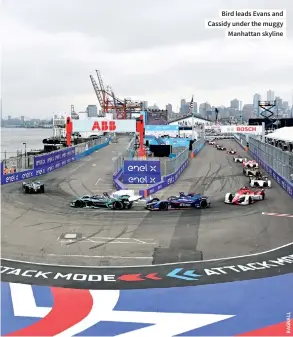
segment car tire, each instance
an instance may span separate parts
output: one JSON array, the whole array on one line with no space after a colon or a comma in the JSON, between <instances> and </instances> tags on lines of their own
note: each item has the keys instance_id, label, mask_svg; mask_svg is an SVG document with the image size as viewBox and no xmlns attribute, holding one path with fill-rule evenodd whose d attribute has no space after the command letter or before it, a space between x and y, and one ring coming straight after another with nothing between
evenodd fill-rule
<instances>
[{"instance_id":1,"label":"car tire","mask_svg":"<svg viewBox=\"0 0 293 337\"><path fill-rule=\"evenodd\" d=\"M258 182L254 182L254 186L252 187L259 187L259 183Z\"/></svg>"},{"instance_id":2,"label":"car tire","mask_svg":"<svg viewBox=\"0 0 293 337\"><path fill-rule=\"evenodd\" d=\"M92 207L93 206L93 202L92 201L88 201L86 205L89 207Z\"/></svg>"},{"instance_id":3,"label":"car tire","mask_svg":"<svg viewBox=\"0 0 293 337\"><path fill-rule=\"evenodd\" d=\"M251 202L253 202L251 197L249 195L248 203L249 205L253 203Z\"/></svg>"},{"instance_id":4,"label":"car tire","mask_svg":"<svg viewBox=\"0 0 293 337\"><path fill-rule=\"evenodd\" d=\"M86 205L85 204L83 201L79 200L78 199L75 203L75 207L78 208L82 208Z\"/></svg>"},{"instance_id":5,"label":"car tire","mask_svg":"<svg viewBox=\"0 0 293 337\"><path fill-rule=\"evenodd\" d=\"M166 202L161 202L159 206L159 210L162 211L167 211L168 209L168 203Z\"/></svg>"},{"instance_id":6,"label":"car tire","mask_svg":"<svg viewBox=\"0 0 293 337\"><path fill-rule=\"evenodd\" d=\"M206 199L202 199L200 202L200 208L204 209L208 207L208 203Z\"/></svg>"},{"instance_id":7,"label":"car tire","mask_svg":"<svg viewBox=\"0 0 293 337\"><path fill-rule=\"evenodd\" d=\"M116 210L122 210L124 208L123 203L119 201L115 201L113 204L113 209Z\"/></svg>"},{"instance_id":8,"label":"car tire","mask_svg":"<svg viewBox=\"0 0 293 337\"><path fill-rule=\"evenodd\" d=\"M24 193L29 193L29 188L26 186L24 190L26 192Z\"/></svg>"},{"instance_id":9,"label":"car tire","mask_svg":"<svg viewBox=\"0 0 293 337\"><path fill-rule=\"evenodd\" d=\"M262 196L262 200L266 199L265 198L265 193L263 191Z\"/></svg>"},{"instance_id":10,"label":"car tire","mask_svg":"<svg viewBox=\"0 0 293 337\"><path fill-rule=\"evenodd\" d=\"M40 188L40 192L43 193L45 193L45 189L44 186L41 186Z\"/></svg>"},{"instance_id":11,"label":"car tire","mask_svg":"<svg viewBox=\"0 0 293 337\"><path fill-rule=\"evenodd\" d=\"M263 187L268 187L268 182L265 181L263 184Z\"/></svg>"}]
</instances>

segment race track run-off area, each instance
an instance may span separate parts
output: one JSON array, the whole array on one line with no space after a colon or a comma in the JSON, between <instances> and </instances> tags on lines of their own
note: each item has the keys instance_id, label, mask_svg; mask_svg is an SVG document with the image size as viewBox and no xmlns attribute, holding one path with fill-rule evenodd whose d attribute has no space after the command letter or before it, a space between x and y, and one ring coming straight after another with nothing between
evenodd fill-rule
<instances>
[{"instance_id":1,"label":"race track run-off area","mask_svg":"<svg viewBox=\"0 0 293 337\"><path fill-rule=\"evenodd\" d=\"M120 137L118 144L112 144L83 159L42 177L47 192L42 195L22 194L20 182L2 186L2 258L1 263L2 291L2 335L19 336L123 336L127 337L155 335L162 336L211 336L218 335L271 336L292 336L293 290L293 218L273 214L293 214L293 201L274 181L272 188L267 191L265 200L248 206L224 205L224 197L227 192L234 192L240 187L248 184L248 178L243 175L242 165L233 162L233 156L206 145L175 184L159 192L156 196L162 199L180 192L194 192L209 196L212 202L211 209L158 212L145 211L143 204L136 204L131 210L120 211L69 208L69 202L77 196L113 191L112 180L112 158L126 148L128 138ZM246 154L235 141L225 140L222 145L235 148L240 154ZM77 239L72 240L65 235L75 233Z\"/></svg>"}]
</instances>

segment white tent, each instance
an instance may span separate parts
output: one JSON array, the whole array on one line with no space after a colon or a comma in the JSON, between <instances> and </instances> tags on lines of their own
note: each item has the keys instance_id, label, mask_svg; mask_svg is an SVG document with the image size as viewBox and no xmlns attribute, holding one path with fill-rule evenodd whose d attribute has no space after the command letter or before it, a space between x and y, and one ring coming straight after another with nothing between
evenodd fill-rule
<instances>
[{"instance_id":1,"label":"white tent","mask_svg":"<svg viewBox=\"0 0 293 337\"><path fill-rule=\"evenodd\" d=\"M267 139L271 139L284 141L289 142L293 142L293 127L285 127L278 129L272 133L265 136Z\"/></svg>"}]
</instances>

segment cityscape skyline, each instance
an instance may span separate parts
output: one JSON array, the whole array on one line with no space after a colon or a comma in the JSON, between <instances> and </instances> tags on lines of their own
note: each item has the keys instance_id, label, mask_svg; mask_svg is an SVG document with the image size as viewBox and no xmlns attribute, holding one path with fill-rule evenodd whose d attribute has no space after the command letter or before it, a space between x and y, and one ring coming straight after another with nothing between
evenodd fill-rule
<instances>
[{"instance_id":1,"label":"cityscape skyline","mask_svg":"<svg viewBox=\"0 0 293 337\"><path fill-rule=\"evenodd\" d=\"M56 0L28 0L24 1L4 1L2 8L3 14L2 83L3 115L23 115L29 117L51 116L53 112L70 111L70 105L74 104L78 111L88 104L96 104L95 94L89 76L100 68L105 87L110 86L118 98L123 99L130 96L134 100L154 102L161 106L171 103L175 110L183 96L189 101L193 94L195 101L208 101L215 105L230 105L231 96L236 97L244 103L250 103L252 95L262 88L267 90L271 88L286 101L291 101L293 85L293 61L292 25L287 24L287 38L282 40L274 39L226 39L221 29L205 29L205 20L218 17L220 9L231 7L231 1L203 2L185 0L184 5L179 1L160 0L141 4L134 0L126 0L116 3L114 12L112 2L90 1L74 0L74 7L71 0L63 0L62 5ZM282 5L286 10L287 17L293 16L293 1L283 0ZM247 0L245 4L246 8L257 8L255 1ZM263 2L262 9L271 9L271 3ZM235 2L232 9L242 9L241 3ZM112 19L118 25L109 25L109 12Z\"/></svg>"}]
</instances>

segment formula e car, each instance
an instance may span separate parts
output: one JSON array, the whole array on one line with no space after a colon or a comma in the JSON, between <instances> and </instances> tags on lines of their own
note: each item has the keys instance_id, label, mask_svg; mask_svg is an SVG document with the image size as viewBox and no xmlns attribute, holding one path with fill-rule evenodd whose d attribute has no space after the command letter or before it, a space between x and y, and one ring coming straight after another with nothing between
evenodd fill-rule
<instances>
[{"instance_id":1,"label":"formula e car","mask_svg":"<svg viewBox=\"0 0 293 337\"><path fill-rule=\"evenodd\" d=\"M265 193L263 189L255 190L253 190L248 187L244 186L239 189L235 194L231 193L227 193L225 196L225 200L223 201L227 204L242 205L247 205L255 203L256 201L260 201L265 199Z\"/></svg>"},{"instance_id":2,"label":"formula e car","mask_svg":"<svg viewBox=\"0 0 293 337\"><path fill-rule=\"evenodd\" d=\"M227 149L227 154L236 154L237 153L236 150L232 149L228 150Z\"/></svg>"},{"instance_id":3,"label":"formula e car","mask_svg":"<svg viewBox=\"0 0 293 337\"><path fill-rule=\"evenodd\" d=\"M239 155L238 156L234 156L233 160L234 160L235 163L239 162L240 163L246 162L247 160L248 159Z\"/></svg>"},{"instance_id":4,"label":"formula e car","mask_svg":"<svg viewBox=\"0 0 293 337\"><path fill-rule=\"evenodd\" d=\"M45 191L44 184L38 181L36 182L31 181L29 182L23 182L22 185L22 189L24 193L44 193Z\"/></svg>"},{"instance_id":5,"label":"formula e car","mask_svg":"<svg viewBox=\"0 0 293 337\"><path fill-rule=\"evenodd\" d=\"M222 145L217 145L216 149L217 147L217 150L220 150L225 151L226 149L227 148Z\"/></svg>"},{"instance_id":6,"label":"formula e car","mask_svg":"<svg viewBox=\"0 0 293 337\"><path fill-rule=\"evenodd\" d=\"M271 188L272 184L271 180L269 180L267 176L263 176L262 173L260 176L256 177L251 177L249 178L250 182L250 186L253 187Z\"/></svg>"},{"instance_id":7,"label":"formula e car","mask_svg":"<svg viewBox=\"0 0 293 337\"><path fill-rule=\"evenodd\" d=\"M243 167L252 168L257 168L259 167L258 163L254 160L250 160L248 161L242 162Z\"/></svg>"},{"instance_id":8,"label":"formula e car","mask_svg":"<svg viewBox=\"0 0 293 337\"><path fill-rule=\"evenodd\" d=\"M130 209L133 205L134 201L131 200L129 195L125 195L117 196L118 197L111 196L106 192L104 192L103 195L96 195L92 196L86 195L76 199L71 202L70 205L71 207L80 208L108 208L113 210L117 210Z\"/></svg>"},{"instance_id":9,"label":"formula e car","mask_svg":"<svg viewBox=\"0 0 293 337\"><path fill-rule=\"evenodd\" d=\"M152 211L166 211L168 210L193 208L204 209L210 207L211 203L208 197L193 193L189 195L183 195L176 197L170 197L166 200L158 200L158 199L147 202L145 208Z\"/></svg>"},{"instance_id":10,"label":"formula e car","mask_svg":"<svg viewBox=\"0 0 293 337\"><path fill-rule=\"evenodd\" d=\"M211 145L215 145L215 141L209 141L208 144Z\"/></svg>"},{"instance_id":11,"label":"formula e car","mask_svg":"<svg viewBox=\"0 0 293 337\"><path fill-rule=\"evenodd\" d=\"M258 178L262 177L262 175L259 169L257 168L250 168L244 167L243 170L243 174L248 177L253 177Z\"/></svg>"}]
</instances>

